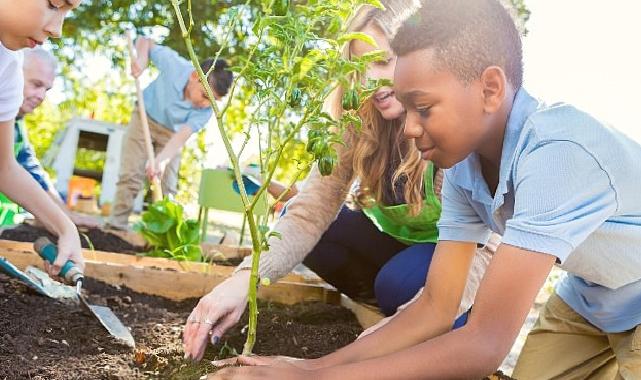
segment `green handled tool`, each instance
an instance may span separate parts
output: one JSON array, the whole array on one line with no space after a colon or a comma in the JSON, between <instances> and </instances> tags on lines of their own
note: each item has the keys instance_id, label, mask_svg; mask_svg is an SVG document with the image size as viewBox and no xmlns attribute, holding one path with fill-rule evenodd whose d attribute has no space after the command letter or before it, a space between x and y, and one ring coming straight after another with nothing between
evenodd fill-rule
<instances>
[{"instance_id":1,"label":"green handled tool","mask_svg":"<svg viewBox=\"0 0 641 380\"><path fill-rule=\"evenodd\" d=\"M58 275L66 281L67 283L76 285L76 293L79 294L82 287L82 283L84 279L84 273L77 267L73 261L68 260L62 267ZM35 251L45 260L51 264L55 262L58 253L57 248L47 237L41 237L35 241L34 246Z\"/></svg>"},{"instance_id":2,"label":"green handled tool","mask_svg":"<svg viewBox=\"0 0 641 380\"><path fill-rule=\"evenodd\" d=\"M118 318L110 308L102 306L89 304L81 292L84 275L80 269L73 262L69 260L63 266L58 276L63 278L68 282L76 285L76 293L82 307L91 314L96 317L111 335L133 348L135 344L133 337L128 329ZM45 237L40 237L34 244L35 251L45 260L52 264L56 260L58 253L58 247Z\"/></svg>"}]
</instances>

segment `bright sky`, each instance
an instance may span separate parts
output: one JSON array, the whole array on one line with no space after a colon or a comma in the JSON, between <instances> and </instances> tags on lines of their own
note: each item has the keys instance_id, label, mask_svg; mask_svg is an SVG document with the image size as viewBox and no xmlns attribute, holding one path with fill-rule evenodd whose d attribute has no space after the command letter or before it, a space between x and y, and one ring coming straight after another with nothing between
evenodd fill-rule
<instances>
[{"instance_id":1,"label":"bright sky","mask_svg":"<svg viewBox=\"0 0 641 380\"><path fill-rule=\"evenodd\" d=\"M525 72L525 85L532 94L546 100L560 100L568 102L610 123L630 136L641 141L641 53L641 18L641 2L633 0L525 0L532 13L527 26L529 33L524 40Z\"/></svg>"}]
</instances>

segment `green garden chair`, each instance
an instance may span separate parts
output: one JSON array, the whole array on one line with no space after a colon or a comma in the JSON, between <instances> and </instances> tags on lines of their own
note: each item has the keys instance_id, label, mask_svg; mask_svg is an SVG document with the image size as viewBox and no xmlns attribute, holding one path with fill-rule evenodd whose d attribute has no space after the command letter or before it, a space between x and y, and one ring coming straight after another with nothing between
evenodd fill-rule
<instances>
[{"instance_id":1,"label":"green garden chair","mask_svg":"<svg viewBox=\"0 0 641 380\"><path fill-rule=\"evenodd\" d=\"M235 179L232 169L204 169L202 172L199 193L199 222L201 226L201 242L205 238L207 230L208 214L209 209L241 213L243 214L243 220L239 244L242 245L245 231L246 221L246 217L244 214L244 209L240 195L234 188ZM267 207L265 201L258 202L254 210L254 214L260 216L267 215Z\"/></svg>"}]
</instances>

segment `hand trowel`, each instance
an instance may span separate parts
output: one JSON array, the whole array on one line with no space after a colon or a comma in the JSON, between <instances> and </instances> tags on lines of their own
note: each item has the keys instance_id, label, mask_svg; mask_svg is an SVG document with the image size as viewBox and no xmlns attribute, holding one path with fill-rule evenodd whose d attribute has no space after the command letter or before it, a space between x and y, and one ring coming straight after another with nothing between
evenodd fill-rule
<instances>
[{"instance_id":1,"label":"hand trowel","mask_svg":"<svg viewBox=\"0 0 641 380\"><path fill-rule=\"evenodd\" d=\"M73 262L69 260L65 264L58 275L69 283L76 285L76 294L82 308L95 317L110 334L132 348L135 348L135 342L129 330L118 318L109 307L89 304L81 292L84 276L82 272ZM44 236L35 241L34 246L35 251L45 260L52 264L56 260L58 252L57 246Z\"/></svg>"}]
</instances>

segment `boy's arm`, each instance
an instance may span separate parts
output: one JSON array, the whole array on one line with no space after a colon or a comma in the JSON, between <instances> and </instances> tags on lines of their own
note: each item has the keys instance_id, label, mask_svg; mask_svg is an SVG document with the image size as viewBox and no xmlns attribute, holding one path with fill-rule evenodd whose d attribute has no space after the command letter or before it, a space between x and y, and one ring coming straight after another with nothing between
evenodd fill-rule
<instances>
[{"instance_id":1,"label":"boy's arm","mask_svg":"<svg viewBox=\"0 0 641 380\"><path fill-rule=\"evenodd\" d=\"M135 41L136 59L131 59L131 71L133 76L137 78L141 75L144 70L148 67L149 63L149 58L151 49L156 45L151 39L144 37L140 37Z\"/></svg>"},{"instance_id":2,"label":"boy's arm","mask_svg":"<svg viewBox=\"0 0 641 380\"><path fill-rule=\"evenodd\" d=\"M17 162L14 157L13 136L14 130L13 126L14 120L4 122L0 122L0 192L4 193L11 199L26 209L39 219L49 231L59 236L58 246L59 250L59 255L53 267L48 268L50 275L57 275L61 267L69 259L73 260L82 270L84 266L84 260L81 253L80 243L76 227L60 208L54 204L38 183Z\"/></svg>"},{"instance_id":3,"label":"boy's arm","mask_svg":"<svg viewBox=\"0 0 641 380\"><path fill-rule=\"evenodd\" d=\"M320 379L433 379L456 378L481 378L494 372L509 351L522 325L539 290L555 262L555 256L532 252L504 244L499 247L490 265L478 293L470 318L464 327L381 358L327 368L319 370ZM419 315L412 321L406 321L405 331L410 324L417 326L431 324L436 310L432 308ZM378 343L385 346L385 340Z\"/></svg>"},{"instance_id":4,"label":"boy's arm","mask_svg":"<svg viewBox=\"0 0 641 380\"><path fill-rule=\"evenodd\" d=\"M617 193L609 173L583 146L568 141L555 141L537 145L519 159L514 180L514 215L507 222L503 240L492 260L481 283L470 318L465 327L384 358L323 370L331 378L339 372L342 378L357 378L366 373L376 373L380 379L393 378L478 378L488 374L497 368L513 342L539 289L557 259L562 262L618 209ZM457 227L462 228L472 220L465 212L463 198L457 195L457 187L449 183L446 175L443 210L444 214L439 225L441 238L455 240ZM554 188L554 196L540 190ZM467 229L462 234L469 236L472 230Z\"/></svg>"},{"instance_id":5,"label":"boy's arm","mask_svg":"<svg viewBox=\"0 0 641 380\"><path fill-rule=\"evenodd\" d=\"M429 269L423 294L410 306L380 330L337 352L312 363L323 367L363 360L383 355L418 344L434 337L450 331L456 317L456 313L462 297L472 259L476 251L476 242L486 242L489 231L476 212L470 205L464 192L446 175L443 182L441 219L439 225L441 240L437 245L433 259Z\"/></svg>"},{"instance_id":6,"label":"boy's arm","mask_svg":"<svg viewBox=\"0 0 641 380\"><path fill-rule=\"evenodd\" d=\"M476 250L476 243L442 241L438 243L428 274L424 290L421 296L387 324L372 334L364 337L332 354L311 362L312 366L321 368L348 363L352 363L383 356L416 345L429 339L446 333L451 330L465 286L470 263Z\"/></svg>"},{"instance_id":7,"label":"boy's arm","mask_svg":"<svg viewBox=\"0 0 641 380\"><path fill-rule=\"evenodd\" d=\"M161 177L167 164L178 154L179 154L186 142L193 133L192 128L188 125L182 125L178 131L168 140L164 147L155 158L155 167L151 167L148 162L146 168L147 178L152 179L157 176Z\"/></svg>"}]
</instances>

